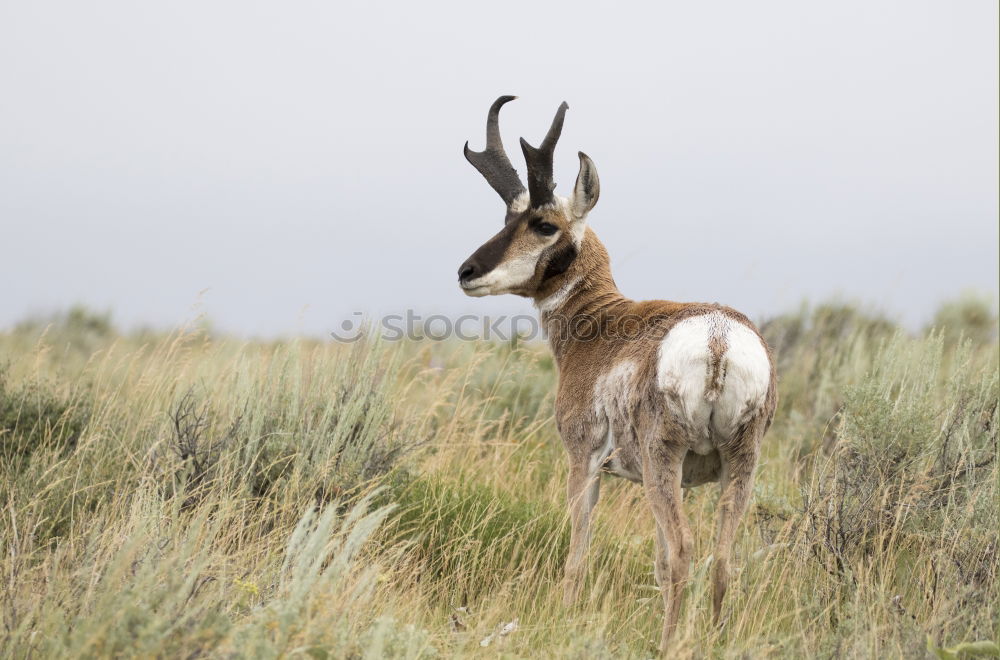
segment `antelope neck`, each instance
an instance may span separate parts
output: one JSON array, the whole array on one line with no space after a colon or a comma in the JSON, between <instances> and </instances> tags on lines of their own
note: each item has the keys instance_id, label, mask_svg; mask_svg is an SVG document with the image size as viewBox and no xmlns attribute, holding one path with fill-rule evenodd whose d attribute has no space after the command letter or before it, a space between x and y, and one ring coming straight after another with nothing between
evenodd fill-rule
<instances>
[{"instance_id":1,"label":"antelope neck","mask_svg":"<svg viewBox=\"0 0 1000 660\"><path fill-rule=\"evenodd\" d=\"M536 300L535 304L539 311L541 323L547 335L550 347L558 363L571 344L581 340L566 330L582 323L602 323L626 312L627 305L632 302L618 290L611 275L606 253L601 249L586 249L595 247L585 240L580 256L563 277L564 281L555 291L544 298Z\"/></svg>"}]
</instances>

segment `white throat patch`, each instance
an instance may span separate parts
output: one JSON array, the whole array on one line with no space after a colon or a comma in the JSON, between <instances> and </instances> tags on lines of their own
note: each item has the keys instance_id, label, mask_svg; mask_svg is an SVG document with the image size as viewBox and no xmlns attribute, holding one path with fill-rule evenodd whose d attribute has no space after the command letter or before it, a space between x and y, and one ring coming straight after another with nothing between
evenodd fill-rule
<instances>
[{"instance_id":1,"label":"white throat patch","mask_svg":"<svg viewBox=\"0 0 1000 660\"><path fill-rule=\"evenodd\" d=\"M536 301L535 305L538 310L543 313L551 312L561 307L580 282L582 278L578 277L566 283L555 292L543 299Z\"/></svg>"}]
</instances>

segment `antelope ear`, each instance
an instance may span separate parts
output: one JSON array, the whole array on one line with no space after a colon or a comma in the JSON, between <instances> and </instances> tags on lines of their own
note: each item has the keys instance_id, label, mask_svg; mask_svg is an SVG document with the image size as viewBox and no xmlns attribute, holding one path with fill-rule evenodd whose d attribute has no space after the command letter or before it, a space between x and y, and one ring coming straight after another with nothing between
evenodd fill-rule
<instances>
[{"instance_id":1,"label":"antelope ear","mask_svg":"<svg viewBox=\"0 0 1000 660\"><path fill-rule=\"evenodd\" d=\"M570 203L570 210L576 220L583 219L596 204L600 193L600 184L595 164L585 153L579 152L580 167Z\"/></svg>"}]
</instances>

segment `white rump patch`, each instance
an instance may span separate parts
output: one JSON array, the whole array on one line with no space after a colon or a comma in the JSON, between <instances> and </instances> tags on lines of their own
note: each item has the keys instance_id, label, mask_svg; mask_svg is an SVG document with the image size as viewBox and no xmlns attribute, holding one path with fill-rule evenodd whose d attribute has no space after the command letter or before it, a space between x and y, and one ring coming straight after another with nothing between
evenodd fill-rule
<instances>
[{"instance_id":1,"label":"white rump patch","mask_svg":"<svg viewBox=\"0 0 1000 660\"><path fill-rule=\"evenodd\" d=\"M740 425L763 405L770 383L770 363L761 340L751 329L718 311L680 321L665 335L660 347L657 374L658 387L666 394L668 408L690 432L694 441L693 450L700 454L710 453L715 447L713 431L729 439ZM709 343L713 337L724 340L726 348L721 357L719 367L723 380L720 393L709 396L708 388L712 357Z\"/></svg>"},{"instance_id":2,"label":"white rump patch","mask_svg":"<svg viewBox=\"0 0 1000 660\"><path fill-rule=\"evenodd\" d=\"M757 334L746 326L735 321L730 321L731 326L728 335L729 346L723 358L726 369L724 386L717 402L714 420L716 428L730 438L739 425L743 423L763 406L770 385L771 367L765 347Z\"/></svg>"}]
</instances>

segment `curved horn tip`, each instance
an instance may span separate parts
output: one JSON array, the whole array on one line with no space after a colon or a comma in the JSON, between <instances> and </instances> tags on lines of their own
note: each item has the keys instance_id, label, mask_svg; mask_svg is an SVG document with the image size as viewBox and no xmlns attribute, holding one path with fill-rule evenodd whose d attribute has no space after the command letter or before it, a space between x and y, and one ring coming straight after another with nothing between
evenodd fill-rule
<instances>
[{"instance_id":1,"label":"curved horn tip","mask_svg":"<svg viewBox=\"0 0 1000 660\"><path fill-rule=\"evenodd\" d=\"M502 106L509 102L517 99L519 97L512 95L502 95L496 99L492 105L498 109Z\"/></svg>"},{"instance_id":2,"label":"curved horn tip","mask_svg":"<svg viewBox=\"0 0 1000 660\"><path fill-rule=\"evenodd\" d=\"M476 168L480 167L474 161L474 157L481 157L485 155L486 151L479 152L471 149L467 140L463 148L463 154L467 161L474 165Z\"/></svg>"}]
</instances>

